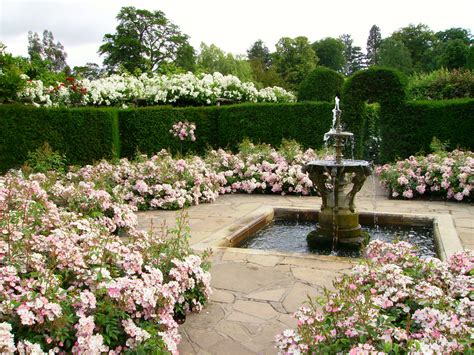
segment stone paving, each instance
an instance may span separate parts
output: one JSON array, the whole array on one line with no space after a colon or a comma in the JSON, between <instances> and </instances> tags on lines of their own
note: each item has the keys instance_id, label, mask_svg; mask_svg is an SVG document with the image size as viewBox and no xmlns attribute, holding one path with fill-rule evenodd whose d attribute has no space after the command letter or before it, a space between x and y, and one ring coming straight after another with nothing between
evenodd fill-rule
<instances>
[{"instance_id":1,"label":"stone paving","mask_svg":"<svg viewBox=\"0 0 474 355\"><path fill-rule=\"evenodd\" d=\"M333 278L351 268L351 262L346 259L327 256L302 256L298 254L289 254L230 248L217 248L212 257L212 285L214 292L208 305L200 314L189 315L186 321L180 328L182 339L179 349L181 354L276 354L273 341L276 334L285 329L296 325L291 315L309 296L322 294L324 287L331 289ZM222 195L215 203L195 206L188 209L191 232L191 245L196 245L232 223L246 219L256 210L264 206L282 206L308 208L319 208L321 198L266 195L239 195ZM437 201L405 201L388 199L384 190L373 180L369 180L355 199L359 211L369 211L402 213L447 214L451 215L464 248L474 249L474 204ZM176 217L176 212L165 211L139 212L139 225L145 229L157 229L163 222L172 227Z\"/></svg>"}]
</instances>

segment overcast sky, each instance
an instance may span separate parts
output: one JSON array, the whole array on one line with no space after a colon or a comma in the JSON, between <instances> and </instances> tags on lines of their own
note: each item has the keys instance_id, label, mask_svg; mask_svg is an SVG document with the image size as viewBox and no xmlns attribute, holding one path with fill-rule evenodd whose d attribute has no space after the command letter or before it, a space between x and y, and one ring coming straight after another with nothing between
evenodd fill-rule
<instances>
[{"instance_id":1,"label":"overcast sky","mask_svg":"<svg viewBox=\"0 0 474 355\"><path fill-rule=\"evenodd\" d=\"M7 45L7 50L16 55L27 55L27 34L29 30L40 33L45 29L51 30L56 40L63 44L68 55L67 62L72 66L93 62L101 64L103 60L96 54L105 33L113 33L117 24L115 17L122 6L132 6L154 10L160 10L185 33L190 36L190 42L197 49L200 43L215 44L227 52L242 54L258 39L262 39L272 51L278 38L285 37L307 36L311 42L326 37L337 37L345 32L351 34L356 44L365 49L367 37L371 26L375 24L381 28L382 36L386 37L394 31L411 23L426 23L434 32L453 27L464 27L474 32L474 0L453 0L449 1L435 0L342 0L333 2L312 0L180 0L81 0L0 0L0 41Z\"/></svg>"}]
</instances>

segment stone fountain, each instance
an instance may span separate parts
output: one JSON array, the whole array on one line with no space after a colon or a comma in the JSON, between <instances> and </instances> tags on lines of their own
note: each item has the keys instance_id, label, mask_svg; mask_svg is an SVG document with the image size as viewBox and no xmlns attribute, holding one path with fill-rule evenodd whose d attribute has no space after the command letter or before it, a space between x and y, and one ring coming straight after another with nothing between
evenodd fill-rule
<instances>
[{"instance_id":1,"label":"stone fountain","mask_svg":"<svg viewBox=\"0 0 474 355\"><path fill-rule=\"evenodd\" d=\"M336 96L336 103L333 112L333 127L324 136L325 140L334 140L335 154L335 160L319 160L311 161L303 167L303 171L308 173L310 178L320 192L322 199L322 203L315 231L311 232L307 237L308 246L323 246L332 247L333 251L337 248L359 248L364 245L366 238L362 232L358 214L354 202L355 196L362 187L366 179L372 172L369 162L362 160L343 159L343 150L348 139L353 139L353 133L342 130L340 117L342 112L339 108L339 100Z\"/></svg>"}]
</instances>

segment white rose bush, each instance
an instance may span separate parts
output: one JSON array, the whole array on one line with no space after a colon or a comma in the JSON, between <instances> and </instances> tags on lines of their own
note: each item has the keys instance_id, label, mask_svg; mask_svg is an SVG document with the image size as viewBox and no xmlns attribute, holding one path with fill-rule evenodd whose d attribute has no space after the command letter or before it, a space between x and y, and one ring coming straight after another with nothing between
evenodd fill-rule
<instances>
[{"instance_id":1,"label":"white rose bush","mask_svg":"<svg viewBox=\"0 0 474 355\"><path fill-rule=\"evenodd\" d=\"M252 82L241 82L237 77L230 75L224 75L217 73L197 75L191 73L168 75L151 75L143 74L137 77L129 75L112 75L94 80L85 79L79 80L67 77L65 83L59 83L55 86L46 87L41 80L29 80L24 76L25 86L17 95L20 100L38 106L68 106L116 106L120 107L154 105L176 104L187 105L215 105L223 99L234 103L249 102L271 102L280 103L296 101L295 95L279 87L271 87L258 90Z\"/></svg>"}]
</instances>

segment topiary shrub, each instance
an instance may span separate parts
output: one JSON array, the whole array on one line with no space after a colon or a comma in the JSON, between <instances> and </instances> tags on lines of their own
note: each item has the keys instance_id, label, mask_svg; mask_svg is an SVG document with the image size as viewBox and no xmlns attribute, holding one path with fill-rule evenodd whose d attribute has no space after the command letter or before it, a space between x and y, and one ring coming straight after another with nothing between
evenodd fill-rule
<instances>
[{"instance_id":1,"label":"topiary shrub","mask_svg":"<svg viewBox=\"0 0 474 355\"><path fill-rule=\"evenodd\" d=\"M378 67L372 67L366 70L359 71L352 75L345 83L342 96L344 112L342 118L348 129L354 133L356 141L356 146L355 153L358 157L362 156L365 139L364 135L367 115L366 110L366 102L371 103L377 102L380 103L381 109L380 116L384 118L380 122L380 126L383 145L391 144L392 139L399 140L401 136L390 134L390 128L397 126L397 121L401 118L395 113L396 109L403 105L406 99L406 89L407 77L402 73L393 69ZM383 147L382 148L382 159L384 158Z\"/></svg>"},{"instance_id":2,"label":"topiary shrub","mask_svg":"<svg viewBox=\"0 0 474 355\"><path fill-rule=\"evenodd\" d=\"M340 96L344 82L344 78L343 75L333 70L323 67L319 67L314 70L304 79L299 88L298 93L298 101L327 101L332 102L335 96Z\"/></svg>"}]
</instances>

